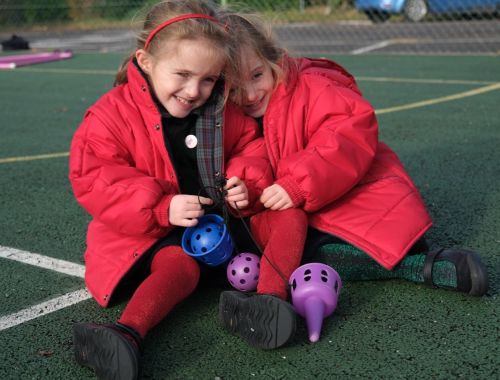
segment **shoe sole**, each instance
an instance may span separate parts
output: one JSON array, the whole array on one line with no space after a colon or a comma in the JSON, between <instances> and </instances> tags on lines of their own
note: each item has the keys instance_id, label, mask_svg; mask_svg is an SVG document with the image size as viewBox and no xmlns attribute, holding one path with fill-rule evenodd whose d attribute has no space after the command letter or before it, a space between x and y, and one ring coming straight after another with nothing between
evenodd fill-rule
<instances>
[{"instance_id":1,"label":"shoe sole","mask_svg":"<svg viewBox=\"0 0 500 380\"><path fill-rule=\"evenodd\" d=\"M73 329L75 353L75 358L78 364L92 368L95 372L98 379L121 380L133 380L138 378L139 371L137 353L128 341L117 332L103 326L94 324L76 324Z\"/></svg>"},{"instance_id":2,"label":"shoe sole","mask_svg":"<svg viewBox=\"0 0 500 380\"><path fill-rule=\"evenodd\" d=\"M251 346L262 349L272 349L280 347L284 345L294 336L296 329L296 315L292 306L286 302L276 297L265 295L254 296L250 297L239 292L231 291L221 293L219 307L219 317L225 327L229 332L246 340Z\"/></svg>"}]
</instances>

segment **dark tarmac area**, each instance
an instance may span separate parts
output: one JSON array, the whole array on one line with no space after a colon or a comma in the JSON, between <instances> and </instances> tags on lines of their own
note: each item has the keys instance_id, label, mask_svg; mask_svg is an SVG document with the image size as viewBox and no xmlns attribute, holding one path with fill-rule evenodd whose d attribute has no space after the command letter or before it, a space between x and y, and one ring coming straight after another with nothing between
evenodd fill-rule
<instances>
[{"instance_id":1,"label":"dark tarmac area","mask_svg":"<svg viewBox=\"0 0 500 380\"><path fill-rule=\"evenodd\" d=\"M364 95L376 110L381 139L397 153L421 193L435 224L426 235L431 246L470 248L480 253L487 268L490 286L487 294L479 298L444 289L435 289L401 280L344 281L337 308L324 322L318 343L309 343L304 320L299 318L298 332L290 344L273 351L258 351L225 331L217 318L220 287L201 288L177 307L147 337L144 342L142 379L216 380L327 379L448 379L487 380L500 378L500 192L500 26L498 21L436 23L336 24L320 30L309 23L277 28L278 37L294 52L329 56L354 74ZM75 202L68 180L68 151L72 137L87 108L112 87L117 67L134 45L134 32L116 29L84 32L2 32L0 41L14 33L25 37L36 50L71 49L76 53L71 59L0 71L0 379L66 380L95 378L92 372L74 361L72 327L75 322L112 323L123 312L125 301L103 310L87 293L83 279L83 256L88 216ZM29 260L12 257L9 252L15 249L29 256Z\"/></svg>"}]
</instances>

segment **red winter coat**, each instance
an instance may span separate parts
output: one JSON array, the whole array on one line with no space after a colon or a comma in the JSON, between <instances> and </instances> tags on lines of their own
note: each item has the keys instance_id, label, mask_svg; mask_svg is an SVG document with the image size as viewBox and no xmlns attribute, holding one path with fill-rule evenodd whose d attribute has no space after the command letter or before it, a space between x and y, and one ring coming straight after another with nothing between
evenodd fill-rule
<instances>
[{"instance_id":1,"label":"red winter coat","mask_svg":"<svg viewBox=\"0 0 500 380\"><path fill-rule=\"evenodd\" d=\"M361 249L387 269L392 269L432 224L430 217L418 191L395 153L385 144L378 142L378 126L373 108L361 95L353 77L341 67L330 61L321 59L300 59L284 58L290 70L287 76L274 92L263 120L265 139L271 163L275 172L276 182L286 190L297 207L302 207L309 215L309 223L314 228L335 235Z\"/></svg>"},{"instance_id":2,"label":"red winter coat","mask_svg":"<svg viewBox=\"0 0 500 380\"><path fill-rule=\"evenodd\" d=\"M94 104L86 113L83 121L74 136L71 144L69 176L76 199L93 218L88 227L85 278L87 287L100 305L107 306L111 295L121 279L153 243L173 229L168 220L169 201L180 192L173 165L165 146L162 130L161 116L149 92L148 84L134 64L129 64L128 83L114 88ZM265 187L272 183L272 174L258 126L253 119L245 117L236 106L226 105L223 122L225 171L228 177L237 176L244 180L248 188L251 202L258 208L259 202L255 202ZM257 210L244 210L248 214Z\"/></svg>"}]
</instances>

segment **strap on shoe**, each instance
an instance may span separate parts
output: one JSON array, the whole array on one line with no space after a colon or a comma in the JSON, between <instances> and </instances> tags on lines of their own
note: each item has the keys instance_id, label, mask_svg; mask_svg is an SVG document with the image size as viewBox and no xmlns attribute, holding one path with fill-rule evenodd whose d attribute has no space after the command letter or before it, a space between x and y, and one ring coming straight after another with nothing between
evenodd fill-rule
<instances>
[{"instance_id":1,"label":"strap on shoe","mask_svg":"<svg viewBox=\"0 0 500 380\"><path fill-rule=\"evenodd\" d=\"M439 248L432 251L428 252L425 258L423 270L423 276L425 285L432 287L436 287L433 283L432 278L433 264L436 258L444 249L445 248Z\"/></svg>"},{"instance_id":2,"label":"strap on shoe","mask_svg":"<svg viewBox=\"0 0 500 380\"><path fill-rule=\"evenodd\" d=\"M114 327L123 333L125 333L132 337L136 344L139 351L142 351L142 338L138 332L134 329L131 327L126 325L119 322L115 322L112 327Z\"/></svg>"}]
</instances>

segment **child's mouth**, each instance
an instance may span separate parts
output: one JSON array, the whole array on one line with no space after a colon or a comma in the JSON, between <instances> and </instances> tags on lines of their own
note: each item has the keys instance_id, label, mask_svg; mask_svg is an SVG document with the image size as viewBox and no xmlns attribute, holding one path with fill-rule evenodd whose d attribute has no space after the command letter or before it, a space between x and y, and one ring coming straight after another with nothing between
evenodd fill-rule
<instances>
[{"instance_id":1,"label":"child's mouth","mask_svg":"<svg viewBox=\"0 0 500 380\"><path fill-rule=\"evenodd\" d=\"M259 110L263 102L264 98L262 98L257 101L253 103L246 105L245 108L246 108L250 111L255 111Z\"/></svg>"},{"instance_id":2,"label":"child's mouth","mask_svg":"<svg viewBox=\"0 0 500 380\"><path fill-rule=\"evenodd\" d=\"M180 103L184 105L192 105L193 103L194 102L180 97L179 96L175 96L176 100Z\"/></svg>"}]
</instances>

